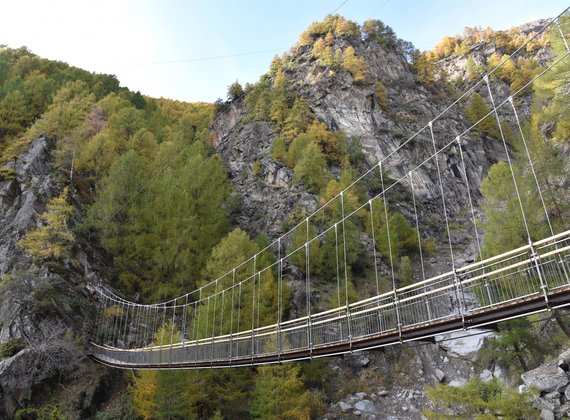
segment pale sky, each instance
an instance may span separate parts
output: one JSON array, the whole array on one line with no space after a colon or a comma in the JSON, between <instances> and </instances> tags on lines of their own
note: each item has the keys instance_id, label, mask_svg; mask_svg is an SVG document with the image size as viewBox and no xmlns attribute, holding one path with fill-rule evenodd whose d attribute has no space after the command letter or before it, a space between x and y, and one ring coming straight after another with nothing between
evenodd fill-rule
<instances>
[{"instance_id":1,"label":"pale sky","mask_svg":"<svg viewBox=\"0 0 570 420\"><path fill-rule=\"evenodd\" d=\"M301 32L313 21L320 20L333 11L359 23L371 17L379 19L393 28L399 37L410 41L421 50L432 48L443 36L460 33L467 26L490 26L496 29L504 29L536 19L554 16L570 5L567 0L433 0L429 1L411 0L313 0L264 1L256 0L228 1L202 0L97 0L1 0L0 43L15 48L26 46L41 57L63 61L90 71L116 74L122 85L146 95L191 101L213 101L220 97L225 98L227 86L237 79L243 84L257 81L260 75L267 71L272 57L295 44Z\"/></svg>"}]
</instances>

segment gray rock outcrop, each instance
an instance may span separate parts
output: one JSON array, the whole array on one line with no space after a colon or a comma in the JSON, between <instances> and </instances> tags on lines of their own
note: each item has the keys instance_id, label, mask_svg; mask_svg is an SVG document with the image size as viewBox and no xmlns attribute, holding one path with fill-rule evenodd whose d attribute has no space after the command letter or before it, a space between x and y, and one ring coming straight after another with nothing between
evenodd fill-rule
<instances>
[{"instance_id":1,"label":"gray rock outcrop","mask_svg":"<svg viewBox=\"0 0 570 420\"><path fill-rule=\"evenodd\" d=\"M7 165L14 171L14 176L0 180L0 345L18 344L10 354L0 361L0 418L12 417L14 410L52 394L62 385L69 390L65 398L69 414L78 418L92 413L100 394L99 385L108 375L106 370L96 366L85 356L82 347L88 340L93 321L91 295L86 286L88 282L97 280L97 272L106 273L98 261L104 260L104 256L96 246L76 237L71 257L62 260L32 259L17 244L24 234L38 225L38 215L44 211L49 200L59 195L63 187L63 179L54 167L54 143L43 136L32 141L27 150ZM76 210L73 218L77 221L82 217L78 202L71 197Z\"/></svg>"}]
</instances>

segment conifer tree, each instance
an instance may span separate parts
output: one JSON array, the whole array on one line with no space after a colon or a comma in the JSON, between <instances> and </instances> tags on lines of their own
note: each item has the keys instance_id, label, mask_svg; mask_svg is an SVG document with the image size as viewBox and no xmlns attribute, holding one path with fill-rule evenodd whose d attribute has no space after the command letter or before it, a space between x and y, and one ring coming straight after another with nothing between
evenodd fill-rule
<instances>
[{"instance_id":1,"label":"conifer tree","mask_svg":"<svg viewBox=\"0 0 570 420\"><path fill-rule=\"evenodd\" d=\"M295 99L293 106L289 112L287 117L285 120L281 134L284 139L290 140L306 130L310 123L312 117L308 102L304 97L300 96Z\"/></svg>"},{"instance_id":2,"label":"conifer tree","mask_svg":"<svg viewBox=\"0 0 570 420\"><path fill-rule=\"evenodd\" d=\"M500 134L497 123L493 115L489 114L490 110L479 93L475 92L472 96L471 100L464 110L465 116L469 123L473 124L477 124L476 128L482 132L500 140Z\"/></svg>"},{"instance_id":3,"label":"conifer tree","mask_svg":"<svg viewBox=\"0 0 570 420\"><path fill-rule=\"evenodd\" d=\"M362 83L366 80L367 72L367 68L365 60L361 57L357 56L353 47L349 47L344 50L343 59L342 65L343 69L347 70L353 77L355 83Z\"/></svg>"},{"instance_id":4,"label":"conifer tree","mask_svg":"<svg viewBox=\"0 0 570 420\"><path fill-rule=\"evenodd\" d=\"M309 144L304 148L301 159L295 166L294 170L295 176L295 180L304 184L307 190L314 193L318 193L325 184L326 180L325 170L326 168L326 162L325 158L317 144L313 142L309 142Z\"/></svg>"},{"instance_id":5,"label":"conifer tree","mask_svg":"<svg viewBox=\"0 0 570 420\"><path fill-rule=\"evenodd\" d=\"M239 98L243 95L244 91L243 88L240 83L236 80L236 81L229 86L228 85L227 93L227 97L229 101L233 101Z\"/></svg>"},{"instance_id":6,"label":"conifer tree","mask_svg":"<svg viewBox=\"0 0 570 420\"><path fill-rule=\"evenodd\" d=\"M0 102L0 140L6 136L10 136L20 133L23 129L28 118L28 112L23 95L18 91L10 91Z\"/></svg>"},{"instance_id":7,"label":"conifer tree","mask_svg":"<svg viewBox=\"0 0 570 420\"><path fill-rule=\"evenodd\" d=\"M284 365L259 368L253 393L253 400L250 409L250 413L253 418L270 419L308 419L314 417L324 410L323 402L306 389L300 376L300 366L287 364Z\"/></svg>"},{"instance_id":8,"label":"conifer tree","mask_svg":"<svg viewBox=\"0 0 570 420\"><path fill-rule=\"evenodd\" d=\"M68 220L72 214L73 210L73 206L68 203L68 190L66 186L59 195L50 200L46 207L46 211L39 217L43 224L34 230L28 232L17 244L26 250L31 256L39 258L52 258L57 259L65 257L69 255L72 242L74 238L68 226Z\"/></svg>"}]
</instances>

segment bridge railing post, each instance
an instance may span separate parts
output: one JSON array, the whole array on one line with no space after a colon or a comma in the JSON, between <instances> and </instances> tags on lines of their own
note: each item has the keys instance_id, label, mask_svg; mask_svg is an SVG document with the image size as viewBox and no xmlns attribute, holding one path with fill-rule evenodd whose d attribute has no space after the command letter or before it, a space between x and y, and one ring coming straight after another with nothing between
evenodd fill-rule
<instances>
[{"instance_id":1,"label":"bridge railing post","mask_svg":"<svg viewBox=\"0 0 570 420\"><path fill-rule=\"evenodd\" d=\"M529 238L530 255L530 259L534 268L536 271L539 279L540 285L546 305L550 310L550 305L548 295L548 286L545 281L542 271L542 268L539 262L539 258L533 243Z\"/></svg>"},{"instance_id":2,"label":"bridge railing post","mask_svg":"<svg viewBox=\"0 0 570 420\"><path fill-rule=\"evenodd\" d=\"M349 305L346 305L346 312L348 340L349 340L349 347L351 353L352 351L352 317Z\"/></svg>"},{"instance_id":3,"label":"bridge railing post","mask_svg":"<svg viewBox=\"0 0 570 420\"><path fill-rule=\"evenodd\" d=\"M396 289L393 292L393 298L394 306L396 314L396 322L397 320L396 326L398 330L399 340L401 343L402 341L402 326L400 310L399 300Z\"/></svg>"},{"instance_id":4,"label":"bridge railing post","mask_svg":"<svg viewBox=\"0 0 570 420\"><path fill-rule=\"evenodd\" d=\"M466 329L465 322L465 316L466 308L463 287L463 285L460 278L457 274L457 270L454 268L453 275L453 279L456 298L458 309L461 319L463 329Z\"/></svg>"}]
</instances>

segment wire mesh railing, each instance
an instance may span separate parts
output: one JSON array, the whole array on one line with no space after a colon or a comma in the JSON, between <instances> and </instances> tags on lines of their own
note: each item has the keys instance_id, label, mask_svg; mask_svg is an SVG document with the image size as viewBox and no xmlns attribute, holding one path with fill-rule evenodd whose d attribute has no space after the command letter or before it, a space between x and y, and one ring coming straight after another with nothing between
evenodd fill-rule
<instances>
[{"instance_id":1,"label":"wire mesh railing","mask_svg":"<svg viewBox=\"0 0 570 420\"><path fill-rule=\"evenodd\" d=\"M192 341L184 340L177 343L127 350L103 346L93 345L92 356L100 362L119 367L188 368L194 366L203 367L209 363L218 366L229 366L247 363L277 363L301 353L300 358L311 357L311 353L323 354L350 351L353 346L360 343L364 349L369 341L373 347L380 337L389 337L383 345L407 341L406 332L418 331L414 338L432 335L429 326L451 320L460 321L463 328L470 328L470 320L482 314L497 312L500 308L520 306L527 302L535 303L529 311L543 310L569 304L570 297L570 230L544 240L509 252L379 296L367 299L342 307L285 322L235 334ZM553 303L549 300L552 295L567 295L567 299ZM465 295L475 296L470 302L466 302ZM507 315L500 313L494 321L498 321ZM106 296L104 290L99 290L102 297ZM524 308L517 315L525 315ZM451 324L450 328L457 328L457 324Z\"/></svg>"}]
</instances>

